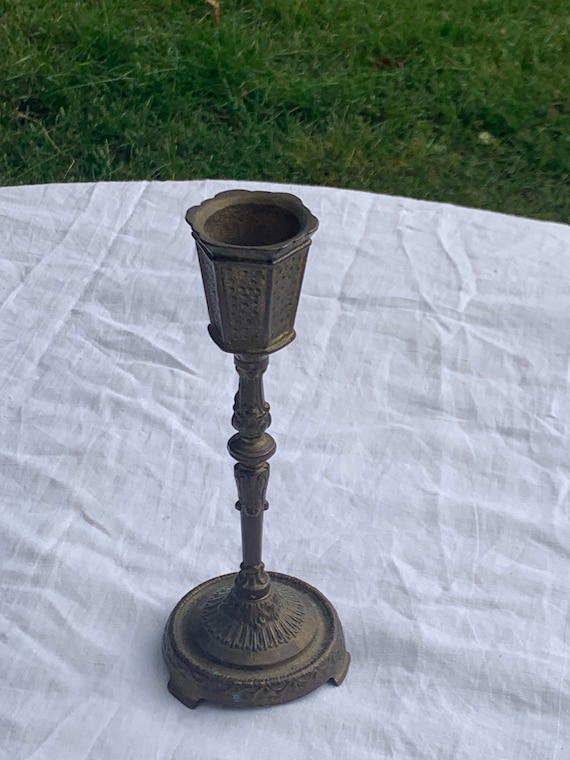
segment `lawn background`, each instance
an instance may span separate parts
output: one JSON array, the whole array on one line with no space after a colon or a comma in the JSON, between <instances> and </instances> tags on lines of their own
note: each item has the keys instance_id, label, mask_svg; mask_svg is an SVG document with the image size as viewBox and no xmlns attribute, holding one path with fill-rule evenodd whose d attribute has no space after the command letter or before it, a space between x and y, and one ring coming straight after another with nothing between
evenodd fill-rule
<instances>
[{"instance_id":1,"label":"lawn background","mask_svg":"<svg viewBox=\"0 0 570 760\"><path fill-rule=\"evenodd\" d=\"M214 24L213 8L202 0L0 0L0 181L2 185L74 181L227 178L338 186L447 202L565 222L570 222L570 11L567 0L320 0L221 0L221 24Z\"/></svg>"}]
</instances>

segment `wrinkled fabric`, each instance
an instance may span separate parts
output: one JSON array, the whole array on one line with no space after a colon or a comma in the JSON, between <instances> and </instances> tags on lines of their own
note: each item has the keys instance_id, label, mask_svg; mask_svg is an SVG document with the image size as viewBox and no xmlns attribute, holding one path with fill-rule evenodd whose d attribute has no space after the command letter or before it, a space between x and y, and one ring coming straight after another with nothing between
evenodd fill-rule
<instances>
[{"instance_id":1,"label":"wrinkled fabric","mask_svg":"<svg viewBox=\"0 0 570 760\"><path fill-rule=\"evenodd\" d=\"M14 760L163 760L396 758L400 760L561 760L570 757L569 530L570 227L451 206L335 189L215 181L78 184L0 189L0 471L1 477L0 756ZM353 664L342 687L324 686L302 700L274 708L238 711L204 704L191 712L170 695L160 649L163 624L180 596L207 578L238 569L240 533L231 461L226 450L236 378L231 356L220 351L206 335L207 312L191 234L184 220L185 209L222 190L239 186L295 192L321 220L309 257L292 346L272 356L264 382L278 448L271 464L264 552L266 567L303 578L331 598L342 620Z\"/></svg>"}]
</instances>

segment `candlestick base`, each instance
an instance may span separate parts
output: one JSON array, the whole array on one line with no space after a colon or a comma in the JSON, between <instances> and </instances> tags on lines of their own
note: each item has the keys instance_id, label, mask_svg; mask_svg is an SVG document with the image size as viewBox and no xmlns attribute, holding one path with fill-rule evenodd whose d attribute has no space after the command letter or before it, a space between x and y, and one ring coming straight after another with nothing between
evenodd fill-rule
<instances>
[{"instance_id":1,"label":"candlestick base","mask_svg":"<svg viewBox=\"0 0 570 760\"><path fill-rule=\"evenodd\" d=\"M163 654L170 673L169 691L187 706L193 708L202 700L231 706L246 707L281 704L305 695L330 680L337 686L344 680L351 658L346 650L341 623L332 605L318 590L301 580L277 573L269 573L271 584L269 593L261 599L248 599L241 597L234 584L235 574L229 574L206 581L183 597L172 612L166 626L163 643Z\"/></svg>"}]
</instances>

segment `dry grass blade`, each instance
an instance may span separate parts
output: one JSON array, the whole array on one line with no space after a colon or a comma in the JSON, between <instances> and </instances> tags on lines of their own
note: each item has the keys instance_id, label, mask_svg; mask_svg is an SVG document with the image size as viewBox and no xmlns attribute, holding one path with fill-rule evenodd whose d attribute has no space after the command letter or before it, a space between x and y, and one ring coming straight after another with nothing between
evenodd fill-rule
<instances>
[{"instance_id":1,"label":"dry grass blade","mask_svg":"<svg viewBox=\"0 0 570 760\"><path fill-rule=\"evenodd\" d=\"M219 25L221 21L220 0L206 0L207 3L212 6L213 12L213 20L215 26Z\"/></svg>"}]
</instances>

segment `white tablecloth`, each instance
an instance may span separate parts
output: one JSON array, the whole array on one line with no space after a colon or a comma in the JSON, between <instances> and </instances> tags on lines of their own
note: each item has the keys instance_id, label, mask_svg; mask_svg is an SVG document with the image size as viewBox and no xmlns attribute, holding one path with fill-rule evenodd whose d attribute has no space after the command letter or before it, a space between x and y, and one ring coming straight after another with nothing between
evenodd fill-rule
<instances>
[{"instance_id":1,"label":"white tablecloth","mask_svg":"<svg viewBox=\"0 0 570 760\"><path fill-rule=\"evenodd\" d=\"M12 760L166 760L396 758L400 760L562 760L570 757L569 579L570 281L570 227L449 206L351 191L218 181L59 185L0 189L1 500L0 757ZM321 220L311 250L296 324L298 339L271 358L265 382L278 449L272 463L264 554L267 568L301 577L328 595L340 614L353 662L342 687L324 686L302 700L279 707L240 711L203 704L191 712L169 694L160 648L163 626L172 607L187 590L210 577L238 569L240 532L231 460L225 449L237 379L231 359L208 338L205 302L185 209L218 192L236 186L294 191Z\"/></svg>"}]
</instances>

